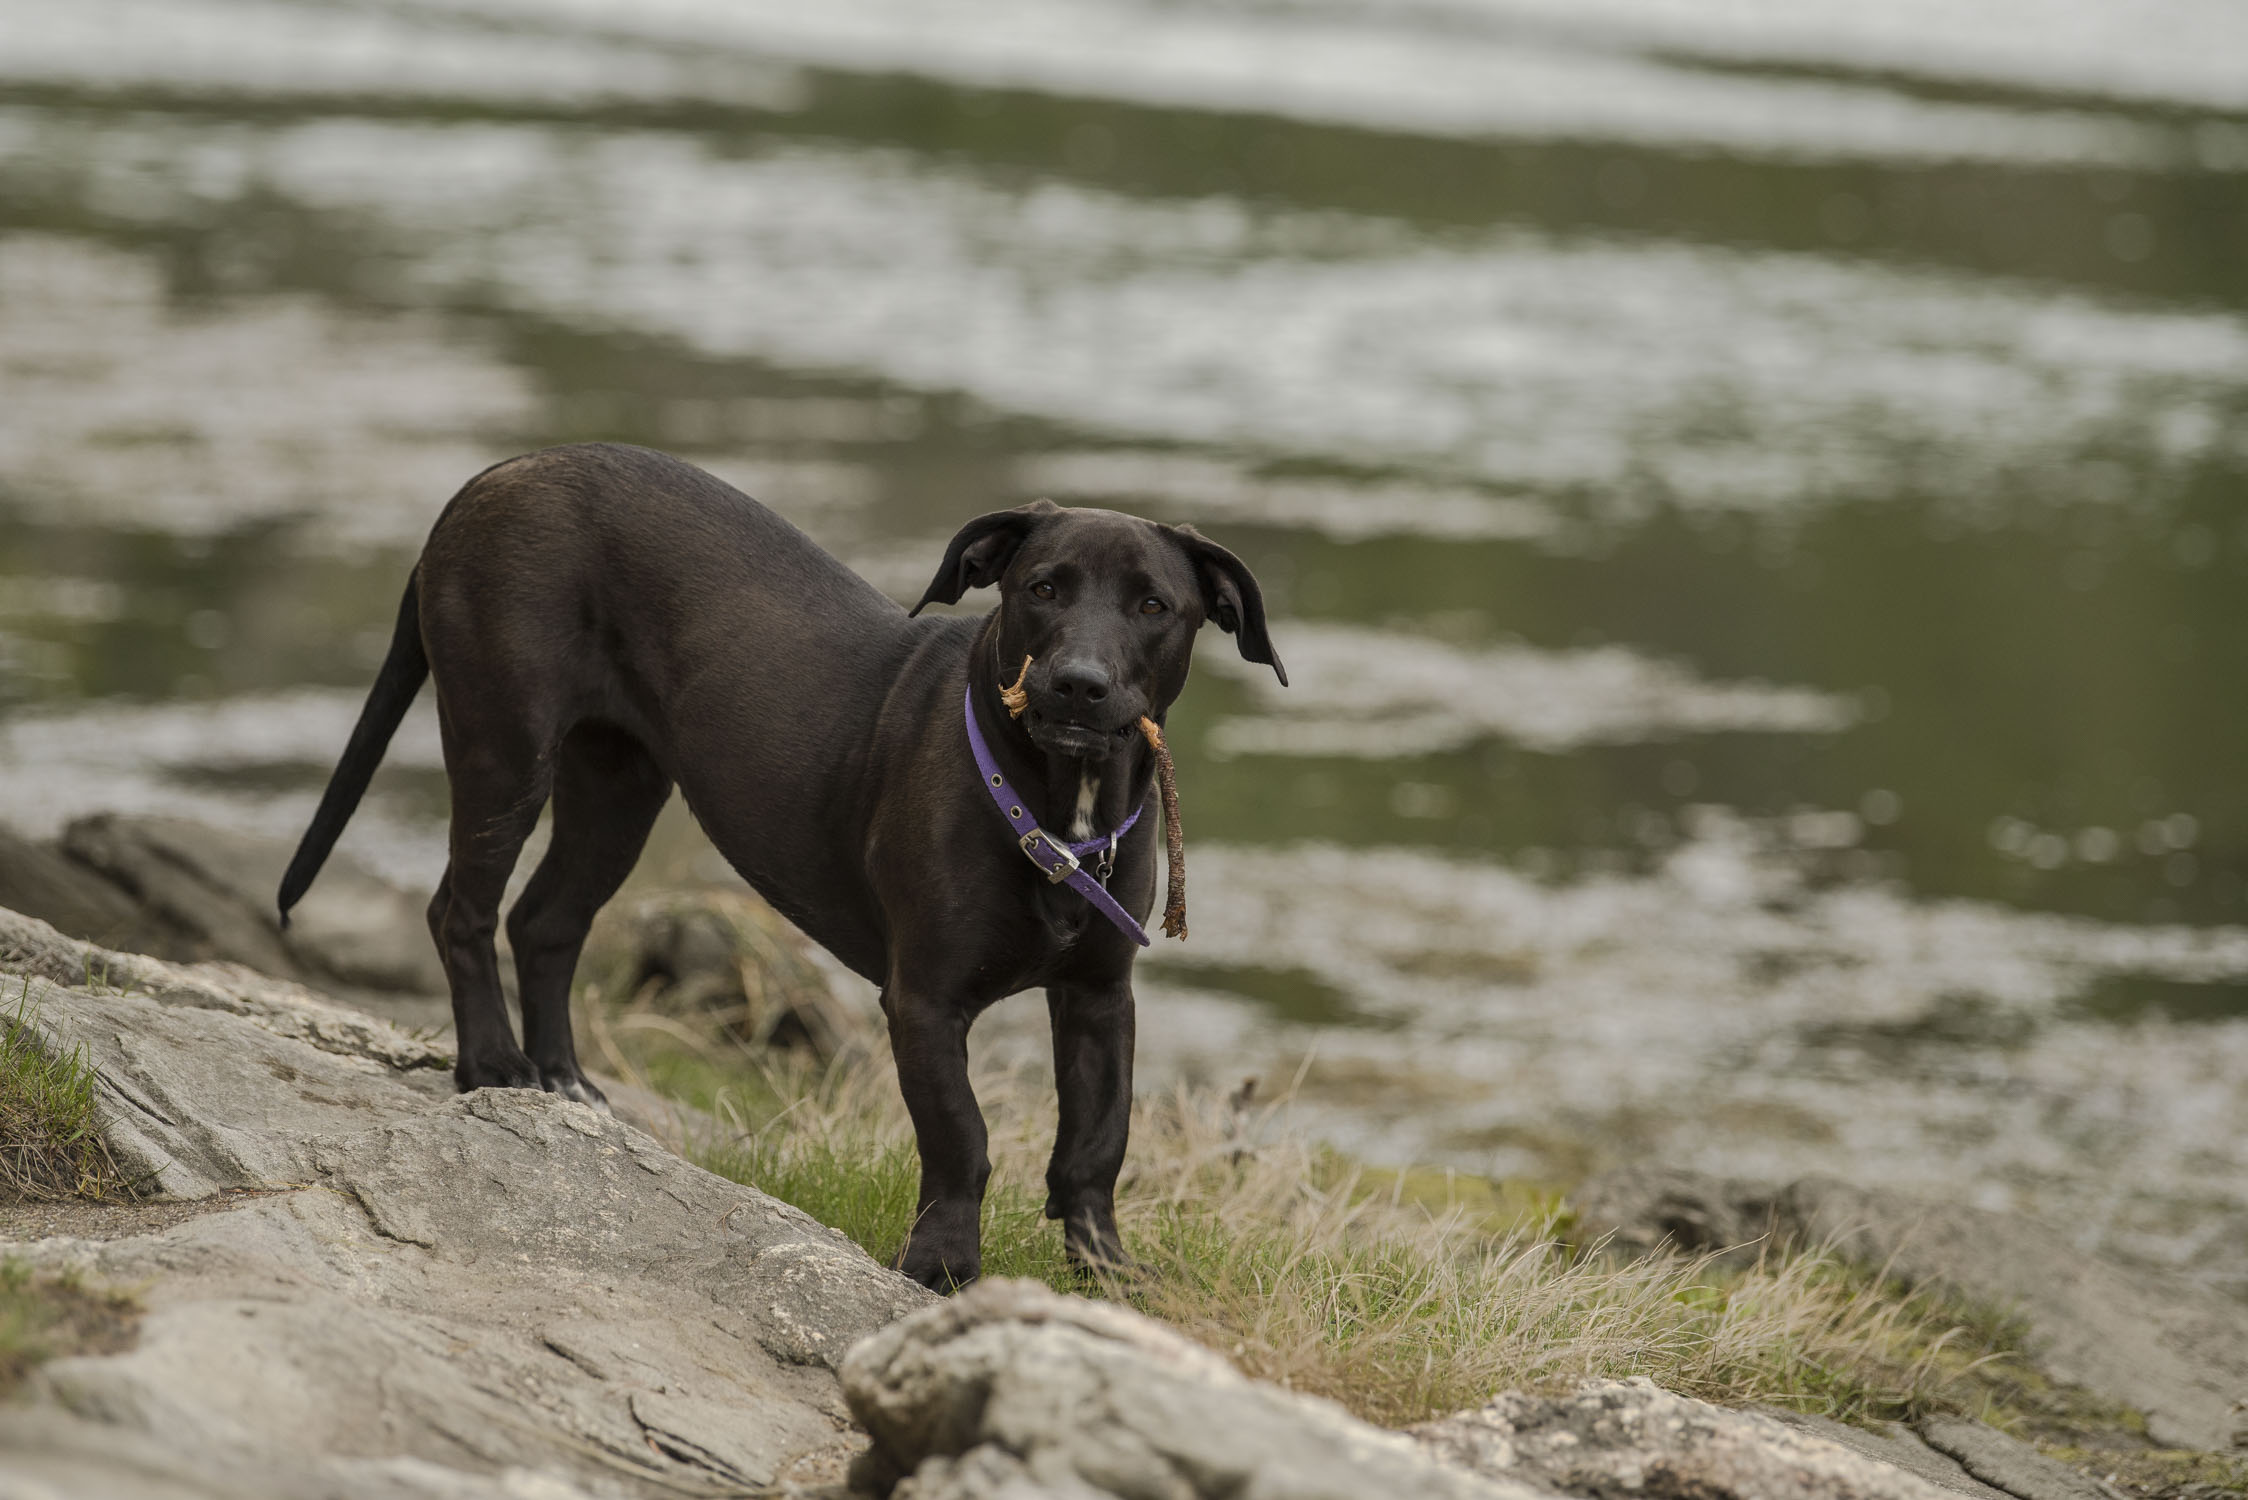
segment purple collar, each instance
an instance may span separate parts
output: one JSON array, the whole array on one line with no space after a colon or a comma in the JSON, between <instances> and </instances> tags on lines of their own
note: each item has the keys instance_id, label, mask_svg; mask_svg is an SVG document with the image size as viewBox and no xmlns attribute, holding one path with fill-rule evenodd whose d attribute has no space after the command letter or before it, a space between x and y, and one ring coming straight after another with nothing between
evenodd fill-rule
<instances>
[{"instance_id":1,"label":"purple collar","mask_svg":"<svg viewBox=\"0 0 2248 1500\"><path fill-rule=\"evenodd\" d=\"M1152 945L1140 923L1120 905L1105 887L1118 843L1137 823L1142 809L1136 809L1109 835L1074 844L1058 840L1041 828L999 768L977 722L971 686L964 699L965 719L970 746L985 788L1016 835L1019 848L1052 883L1069 885L1122 932L1143 947ZM1101 856L1090 871L1081 860L1096 853Z\"/></svg>"}]
</instances>

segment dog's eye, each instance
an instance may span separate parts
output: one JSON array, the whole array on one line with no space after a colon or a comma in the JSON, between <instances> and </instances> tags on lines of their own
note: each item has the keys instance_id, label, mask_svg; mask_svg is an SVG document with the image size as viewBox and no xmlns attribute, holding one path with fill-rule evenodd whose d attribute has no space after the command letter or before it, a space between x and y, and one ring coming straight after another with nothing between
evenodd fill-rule
<instances>
[{"instance_id":1,"label":"dog's eye","mask_svg":"<svg viewBox=\"0 0 2248 1500\"><path fill-rule=\"evenodd\" d=\"M1054 584L1047 580L1039 580L1031 585L1030 591L1033 596L1042 600L1051 600L1056 596L1056 590Z\"/></svg>"},{"instance_id":2,"label":"dog's eye","mask_svg":"<svg viewBox=\"0 0 2248 1500\"><path fill-rule=\"evenodd\" d=\"M1158 598L1151 596L1140 601L1139 612L1144 615L1156 615L1165 612L1167 608L1166 604Z\"/></svg>"}]
</instances>

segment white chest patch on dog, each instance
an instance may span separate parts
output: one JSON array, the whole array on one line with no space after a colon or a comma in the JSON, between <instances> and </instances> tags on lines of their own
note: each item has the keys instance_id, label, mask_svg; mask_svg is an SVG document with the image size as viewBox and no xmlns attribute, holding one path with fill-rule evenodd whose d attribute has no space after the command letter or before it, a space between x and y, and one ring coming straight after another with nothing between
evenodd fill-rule
<instances>
[{"instance_id":1,"label":"white chest patch on dog","mask_svg":"<svg viewBox=\"0 0 2248 1500\"><path fill-rule=\"evenodd\" d=\"M1081 782L1074 813L1070 835L1073 840L1081 841L1089 838L1092 832L1091 819L1100 784L1099 778L1086 771L1081 773Z\"/></svg>"}]
</instances>

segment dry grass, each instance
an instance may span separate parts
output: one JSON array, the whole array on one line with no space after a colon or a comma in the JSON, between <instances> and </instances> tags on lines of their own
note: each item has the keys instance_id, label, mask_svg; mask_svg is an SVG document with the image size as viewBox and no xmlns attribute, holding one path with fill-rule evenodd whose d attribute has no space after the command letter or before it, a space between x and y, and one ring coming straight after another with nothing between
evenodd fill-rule
<instances>
[{"instance_id":1,"label":"dry grass","mask_svg":"<svg viewBox=\"0 0 2248 1500\"><path fill-rule=\"evenodd\" d=\"M1591 1377L1648 1376L1675 1390L1723 1402L1770 1402L1849 1419L1905 1415L1946 1399L1987 1343L1934 1302L1908 1297L1821 1254L1773 1254L1745 1271L1682 1256L1628 1260L1569 1245L1561 1205L1528 1196L1408 1193L1402 1174L1371 1172L1318 1145L1292 1124L1287 1100L1263 1106L1187 1092L1138 1105L1118 1216L1128 1247L1149 1269L1129 1285L1100 1288L1227 1354L1248 1373L1336 1399L1367 1418L1394 1427L1481 1402L1497 1391ZM902 1243L913 1211L918 1166L884 1040L863 1023L836 1063L748 1046L644 1000L619 1012L597 1006L588 1026L609 1065L721 1116L729 1128L700 1152L703 1165L798 1205L886 1260ZM994 1172L984 1215L984 1272L1093 1291L1063 1260L1059 1228L1043 1219L1043 1173L1054 1125L1050 1086L1040 1078L999 1074L977 1080L991 1129Z\"/></svg>"},{"instance_id":2,"label":"dry grass","mask_svg":"<svg viewBox=\"0 0 2248 1500\"><path fill-rule=\"evenodd\" d=\"M123 1178L99 1130L95 1102L95 1079L81 1048L61 1053L46 1044L35 1025L34 980L26 977L12 1005L0 1007L0 1201L45 1201L71 1197L106 1198L124 1193Z\"/></svg>"},{"instance_id":3,"label":"dry grass","mask_svg":"<svg viewBox=\"0 0 2248 1500\"><path fill-rule=\"evenodd\" d=\"M1766 1400L1846 1418L1899 1414L1925 1404L1943 1381L1950 1328L1823 1255L1770 1256L1747 1270L1722 1270L1705 1258L1661 1257L1633 1260L1580 1251L1560 1236L1561 1213L1500 1224L1462 1204L1433 1211L1337 1157L1286 1128L1283 1109L1256 1119L1186 1096L1150 1113L1134 1143L1142 1157L1123 1209L1127 1237L1161 1272L1132 1297L1145 1310L1226 1352L1251 1373L1335 1398L1373 1420L1394 1426L1475 1404L1503 1389L1557 1385L1583 1377L1649 1376L1672 1390L1720 1401Z\"/></svg>"}]
</instances>

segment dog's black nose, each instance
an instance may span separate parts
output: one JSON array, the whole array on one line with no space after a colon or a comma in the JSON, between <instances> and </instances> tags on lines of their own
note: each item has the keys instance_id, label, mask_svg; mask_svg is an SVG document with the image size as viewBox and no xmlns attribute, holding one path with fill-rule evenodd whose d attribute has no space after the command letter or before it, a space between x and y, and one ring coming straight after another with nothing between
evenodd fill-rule
<instances>
[{"instance_id":1,"label":"dog's black nose","mask_svg":"<svg viewBox=\"0 0 2248 1500\"><path fill-rule=\"evenodd\" d=\"M1074 706L1098 703L1105 699L1112 685L1109 675L1099 667L1080 662L1057 666L1049 684L1054 693Z\"/></svg>"}]
</instances>

